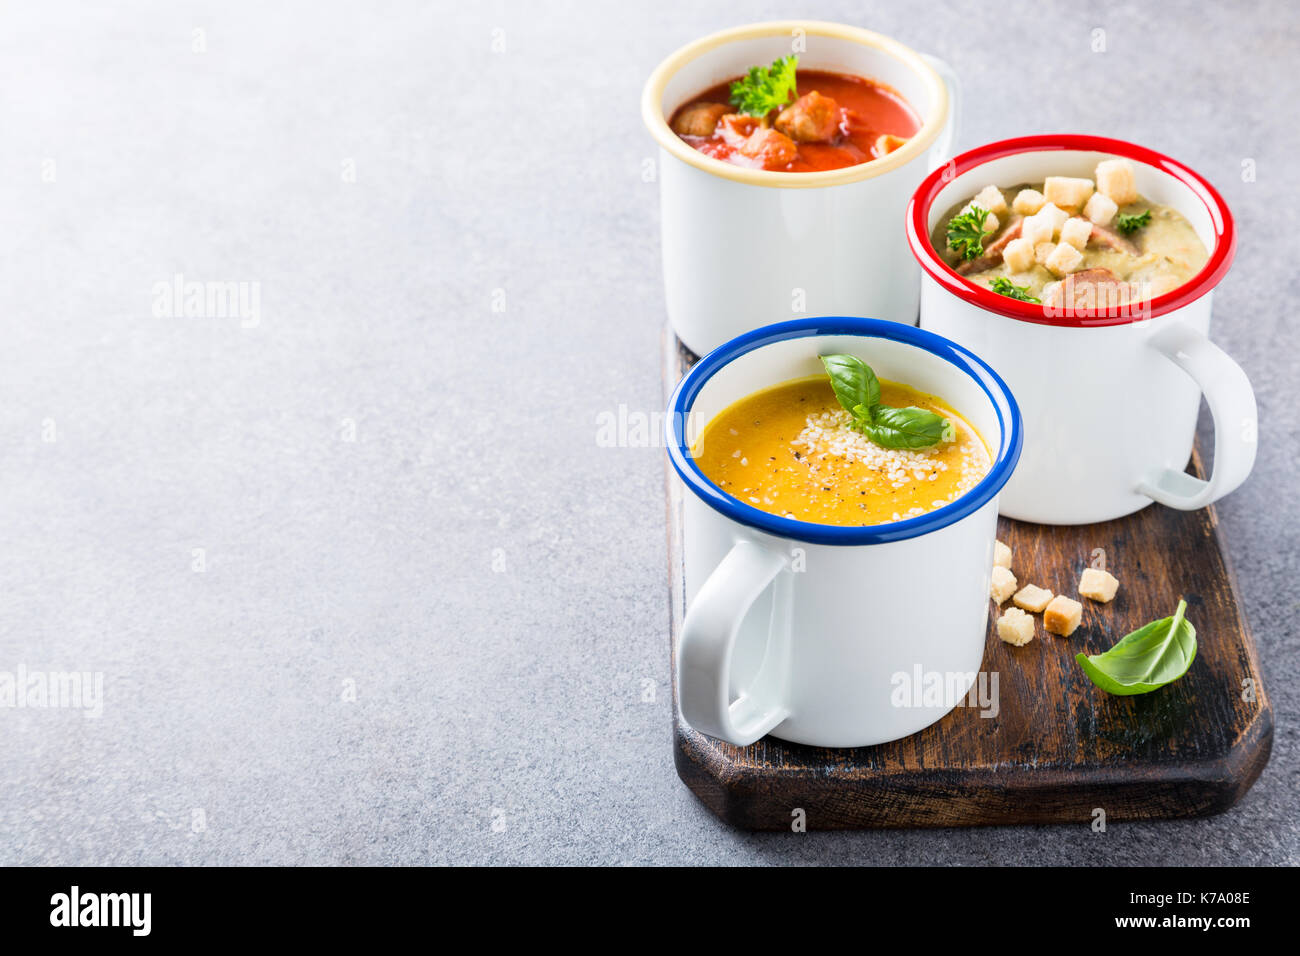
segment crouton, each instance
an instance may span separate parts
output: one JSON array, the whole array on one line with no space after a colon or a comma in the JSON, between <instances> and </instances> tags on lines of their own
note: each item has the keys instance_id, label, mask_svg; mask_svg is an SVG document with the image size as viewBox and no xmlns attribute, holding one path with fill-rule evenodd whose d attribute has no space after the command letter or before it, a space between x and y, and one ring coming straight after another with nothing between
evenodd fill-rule
<instances>
[{"instance_id":1,"label":"crouton","mask_svg":"<svg viewBox=\"0 0 1300 956\"><path fill-rule=\"evenodd\" d=\"M1079 582L1078 591L1080 595L1094 601L1102 603L1108 603L1115 597L1119 581L1107 571L1093 568L1088 568L1083 571Z\"/></svg>"},{"instance_id":2,"label":"crouton","mask_svg":"<svg viewBox=\"0 0 1300 956\"><path fill-rule=\"evenodd\" d=\"M989 185L980 191L974 198L971 203L998 215L1004 215L1009 211L1002 191L994 185Z\"/></svg>"},{"instance_id":3,"label":"crouton","mask_svg":"<svg viewBox=\"0 0 1300 956\"><path fill-rule=\"evenodd\" d=\"M1043 193L1046 201L1066 210L1079 211L1094 192L1094 183L1090 179L1055 176L1050 176L1045 179Z\"/></svg>"},{"instance_id":4,"label":"crouton","mask_svg":"<svg viewBox=\"0 0 1300 956\"><path fill-rule=\"evenodd\" d=\"M1039 265L1046 266L1047 259L1055 249L1057 244L1051 240L1048 240L1037 243L1034 248L1035 256L1035 262Z\"/></svg>"},{"instance_id":5,"label":"crouton","mask_svg":"<svg viewBox=\"0 0 1300 956\"><path fill-rule=\"evenodd\" d=\"M1081 622L1082 610L1082 603L1061 595L1057 595L1048 604L1044 613L1044 626L1047 631L1062 636L1068 636L1076 630Z\"/></svg>"},{"instance_id":6,"label":"crouton","mask_svg":"<svg viewBox=\"0 0 1300 956\"><path fill-rule=\"evenodd\" d=\"M1042 193L1033 189L1023 189L1016 196L1012 204L1013 211L1024 216L1030 216L1039 211L1046 201Z\"/></svg>"},{"instance_id":7,"label":"crouton","mask_svg":"<svg viewBox=\"0 0 1300 956\"><path fill-rule=\"evenodd\" d=\"M1119 207L1138 201L1139 196L1136 186L1133 168L1126 160L1112 159L1100 162L1096 168L1095 173L1098 190L1107 196Z\"/></svg>"},{"instance_id":8,"label":"crouton","mask_svg":"<svg viewBox=\"0 0 1300 956\"><path fill-rule=\"evenodd\" d=\"M1083 261L1083 256L1082 252L1066 242L1061 242L1049 256L1044 264L1050 271L1059 276L1064 276L1079 269Z\"/></svg>"},{"instance_id":9,"label":"crouton","mask_svg":"<svg viewBox=\"0 0 1300 956\"><path fill-rule=\"evenodd\" d=\"M1054 596L1050 590L1030 584L1028 584L1013 595L1013 603L1022 609L1036 613L1042 612Z\"/></svg>"},{"instance_id":10,"label":"crouton","mask_svg":"<svg viewBox=\"0 0 1300 956\"><path fill-rule=\"evenodd\" d=\"M1057 236L1064 224L1070 217L1068 212L1051 202L1046 202L1035 216L1046 220L1051 224L1053 237Z\"/></svg>"},{"instance_id":11,"label":"crouton","mask_svg":"<svg viewBox=\"0 0 1300 956\"><path fill-rule=\"evenodd\" d=\"M1010 241L1003 249L1003 260L1011 272L1025 272L1034 265L1034 244L1023 238Z\"/></svg>"},{"instance_id":12,"label":"crouton","mask_svg":"<svg viewBox=\"0 0 1300 956\"><path fill-rule=\"evenodd\" d=\"M1012 549L1002 542L995 539L993 565L1010 569L1012 557Z\"/></svg>"},{"instance_id":13,"label":"crouton","mask_svg":"<svg viewBox=\"0 0 1300 956\"><path fill-rule=\"evenodd\" d=\"M1083 214L1088 220L1097 225L1106 226L1112 221L1118 211L1118 205L1109 197L1101 192L1096 192L1090 197L1083 210Z\"/></svg>"},{"instance_id":14,"label":"crouton","mask_svg":"<svg viewBox=\"0 0 1300 956\"><path fill-rule=\"evenodd\" d=\"M1053 227L1050 217L1041 217L1038 213L1022 219L1021 237L1035 246L1041 242L1050 242L1053 238Z\"/></svg>"},{"instance_id":15,"label":"crouton","mask_svg":"<svg viewBox=\"0 0 1300 956\"><path fill-rule=\"evenodd\" d=\"M1000 605L1006 601L1016 591L1017 581L1014 575L1008 568L995 565L992 570L990 595L995 602Z\"/></svg>"},{"instance_id":16,"label":"crouton","mask_svg":"<svg viewBox=\"0 0 1300 956\"><path fill-rule=\"evenodd\" d=\"M1016 646L1022 646L1033 640L1035 628L1033 618L1018 608L1012 607L1007 609L997 620L996 624L999 637L1003 642Z\"/></svg>"},{"instance_id":17,"label":"crouton","mask_svg":"<svg viewBox=\"0 0 1300 956\"><path fill-rule=\"evenodd\" d=\"M1085 249L1092 231L1093 224L1089 219L1075 217L1067 220L1061 230L1061 241L1070 245L1081 251Z\"/></svg>"}]
</instances>

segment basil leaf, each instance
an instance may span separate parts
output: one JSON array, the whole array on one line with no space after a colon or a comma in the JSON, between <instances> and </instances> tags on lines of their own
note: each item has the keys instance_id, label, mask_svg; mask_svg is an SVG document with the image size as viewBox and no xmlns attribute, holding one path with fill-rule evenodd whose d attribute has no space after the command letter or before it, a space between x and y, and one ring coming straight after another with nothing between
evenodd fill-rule
<instances>
[{"instance_id":1,"label":"basil leaf","mask_svg":"<svg viewBox=\"0 0 1300 956\"><path fill-rule=\"evenodd\" d=\"M858 416L857 407L862 406L868 410L868 419L880 401L880 384L871 367L855 356L842 354L821 357L837 399L845 409Z\"/></svg>"},{"instance_id":2,"label":"basil leaf","mask_svg":"<svg viewBox=\"0 0 1300 956\"><path fill-rule=\"evenodd\" d=\"M880 405L875 411L873 421L859 423L859 430L877 444L894 449L918 449L932 446L952 436L952 426L948 419L933 412L915 407L895 408Z\"/></svg>"},{"instance_id":3,"label":"basil leaf","mask_svg":"<svg viewBox=\"0 0 1300 956\"><path fill-rule=\"evenodd\" d=\"M1117 695L1133 695L1151 692L1176 680L1187 672L1196 655L1196 630L1184 616L1186 601L1180 600L1175 615L1152 622L1127 635L1106 652L1098 655L1076 654L1076 660L1093 683L1106 692Z\"/></svg>"}]
</instances>

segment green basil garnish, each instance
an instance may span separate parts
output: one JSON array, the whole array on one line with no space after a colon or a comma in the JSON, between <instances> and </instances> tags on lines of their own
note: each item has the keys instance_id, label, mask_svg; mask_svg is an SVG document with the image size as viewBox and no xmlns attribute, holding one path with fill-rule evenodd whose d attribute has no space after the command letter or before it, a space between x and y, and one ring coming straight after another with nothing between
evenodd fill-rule
<instances>
[{"instance_id":1,"label":"green basil garnish","mask_svg":"<svg viewBox=\"0 0 1300 956\"><path fill-rule=\"evenodd\" d=\"M942 441L952 441L956 435L953 426L948 419L931 411L915 407L896 408L880 404L880 384L872 368L856 356L840 354L821 357L837 400L852 416L851 426L876 444L886 448L914 450L930 447Z\"/></svg>"},{"instance_id":2,"label":"green basil garnish","mask_svg":"<svg viewBox=\"0 0 1300 956\"><path fill-rule=\"evenodd\" d=\"M830 378L832 387L841 405L857 416L857 408L862 405L867 410L865 414L870 417L870 410L880 403L880 388L878 380L870 366L855 356L841 354L821 357L823 364Z\"/></svg>"},{"instance_id":3,"label":"green basil garnish","mask_svg":"<svg viewBox=\"0 0 1300 956\"><path fill-rule=\"evenodd\" d=\"M1151 692L1178 679L1186 673L1195 658L1197 646L1195 628L1184 616L1186 601L1180 599L1175 615L1152 622L1127 635L1111 648L1100 655L1077 654L1075 658L1092 682L1106 692L1117 695L1133 695Z\"/></svg>"}]
</instances>

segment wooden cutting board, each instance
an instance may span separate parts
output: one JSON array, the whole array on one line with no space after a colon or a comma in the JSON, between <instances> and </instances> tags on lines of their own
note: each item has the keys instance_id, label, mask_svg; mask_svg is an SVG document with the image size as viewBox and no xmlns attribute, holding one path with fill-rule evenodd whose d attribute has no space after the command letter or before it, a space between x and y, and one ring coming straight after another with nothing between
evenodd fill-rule
<instances>
[{"instance_id":1,"label":"wooden cutting board","mask_svg":"<svg viewBox=\"0 0 1300 956\"><path fill-rule=\"evenodd\" d=\"M680 481L667 466L675 764L682 780L716 815L739 828L786 831L799 819L810 829L961 826L1038 823L1092 824L1102 809L1106 821L1192 817L1216 814L1232 806L1256 780L1270 756L1273 722L1255 648L1220 539L1214 508L1187 513L1155 505L1120 520L1086 526L1050 527L999 519L999 537L1014 550L1013 569L1019 579L1074 596L1080 574L1100 547L1121 585L1116 599L1106 606L1084 600L1083 625L1068 639L1045 633L1039 617L1036 638L1021 649L1001 643L992 627L996 609L992 602L983 671L999 673L999 715L984 718L974 707L959 707L928 729L897 742L857 749L815 748L768 737L743 748L698 733L682 720L677 704L675 654L684 607ZM1146 622L1173 614L1180 594L1188 601L1187 617L1197 626L1198 654L1189 672L1178 681L1146 696L1116 697L1095 689L1074 660L1076 652L1098 653ZM665 331L665 387L669 392L697 358ZM1199 452L1188 470L1201 473Z\"/></svg>"}]
</instances>

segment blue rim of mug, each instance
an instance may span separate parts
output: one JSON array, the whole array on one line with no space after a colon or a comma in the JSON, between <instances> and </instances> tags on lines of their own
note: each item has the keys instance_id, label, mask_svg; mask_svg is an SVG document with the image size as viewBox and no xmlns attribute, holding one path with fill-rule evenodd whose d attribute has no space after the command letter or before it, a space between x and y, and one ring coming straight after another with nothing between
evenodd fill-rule
<instances>
[{"instance_id":1,"label":"blue rim of mug","mask_svg":"<svg viewBox=\"0 0 1300 956\"><path fill-rule=\"evenodd\" d=\"M670 397L665 425L668 456L677 474L697 497L723 516L768 534L820 545L867 545L905 540L939 530L974 513L994 498L1007 482L1019 458L1023 443L1022 419L1016 400L1002 378L976 354L935 333L895 322L866 318L832 316L800 318L764 326L736 337L709 352L687 372ZM975 487L950 504L917 517L879 525L847 526L819 524L778 516L749 505L720 489L702 473L690 452L685 428L694 400L713 375L739 357L770 344L791 339L832 335L881 338L906 344L938 356L973 379L989 397L998 418L1000 437L991 470Z\"/></svg>"}]
</instances>

